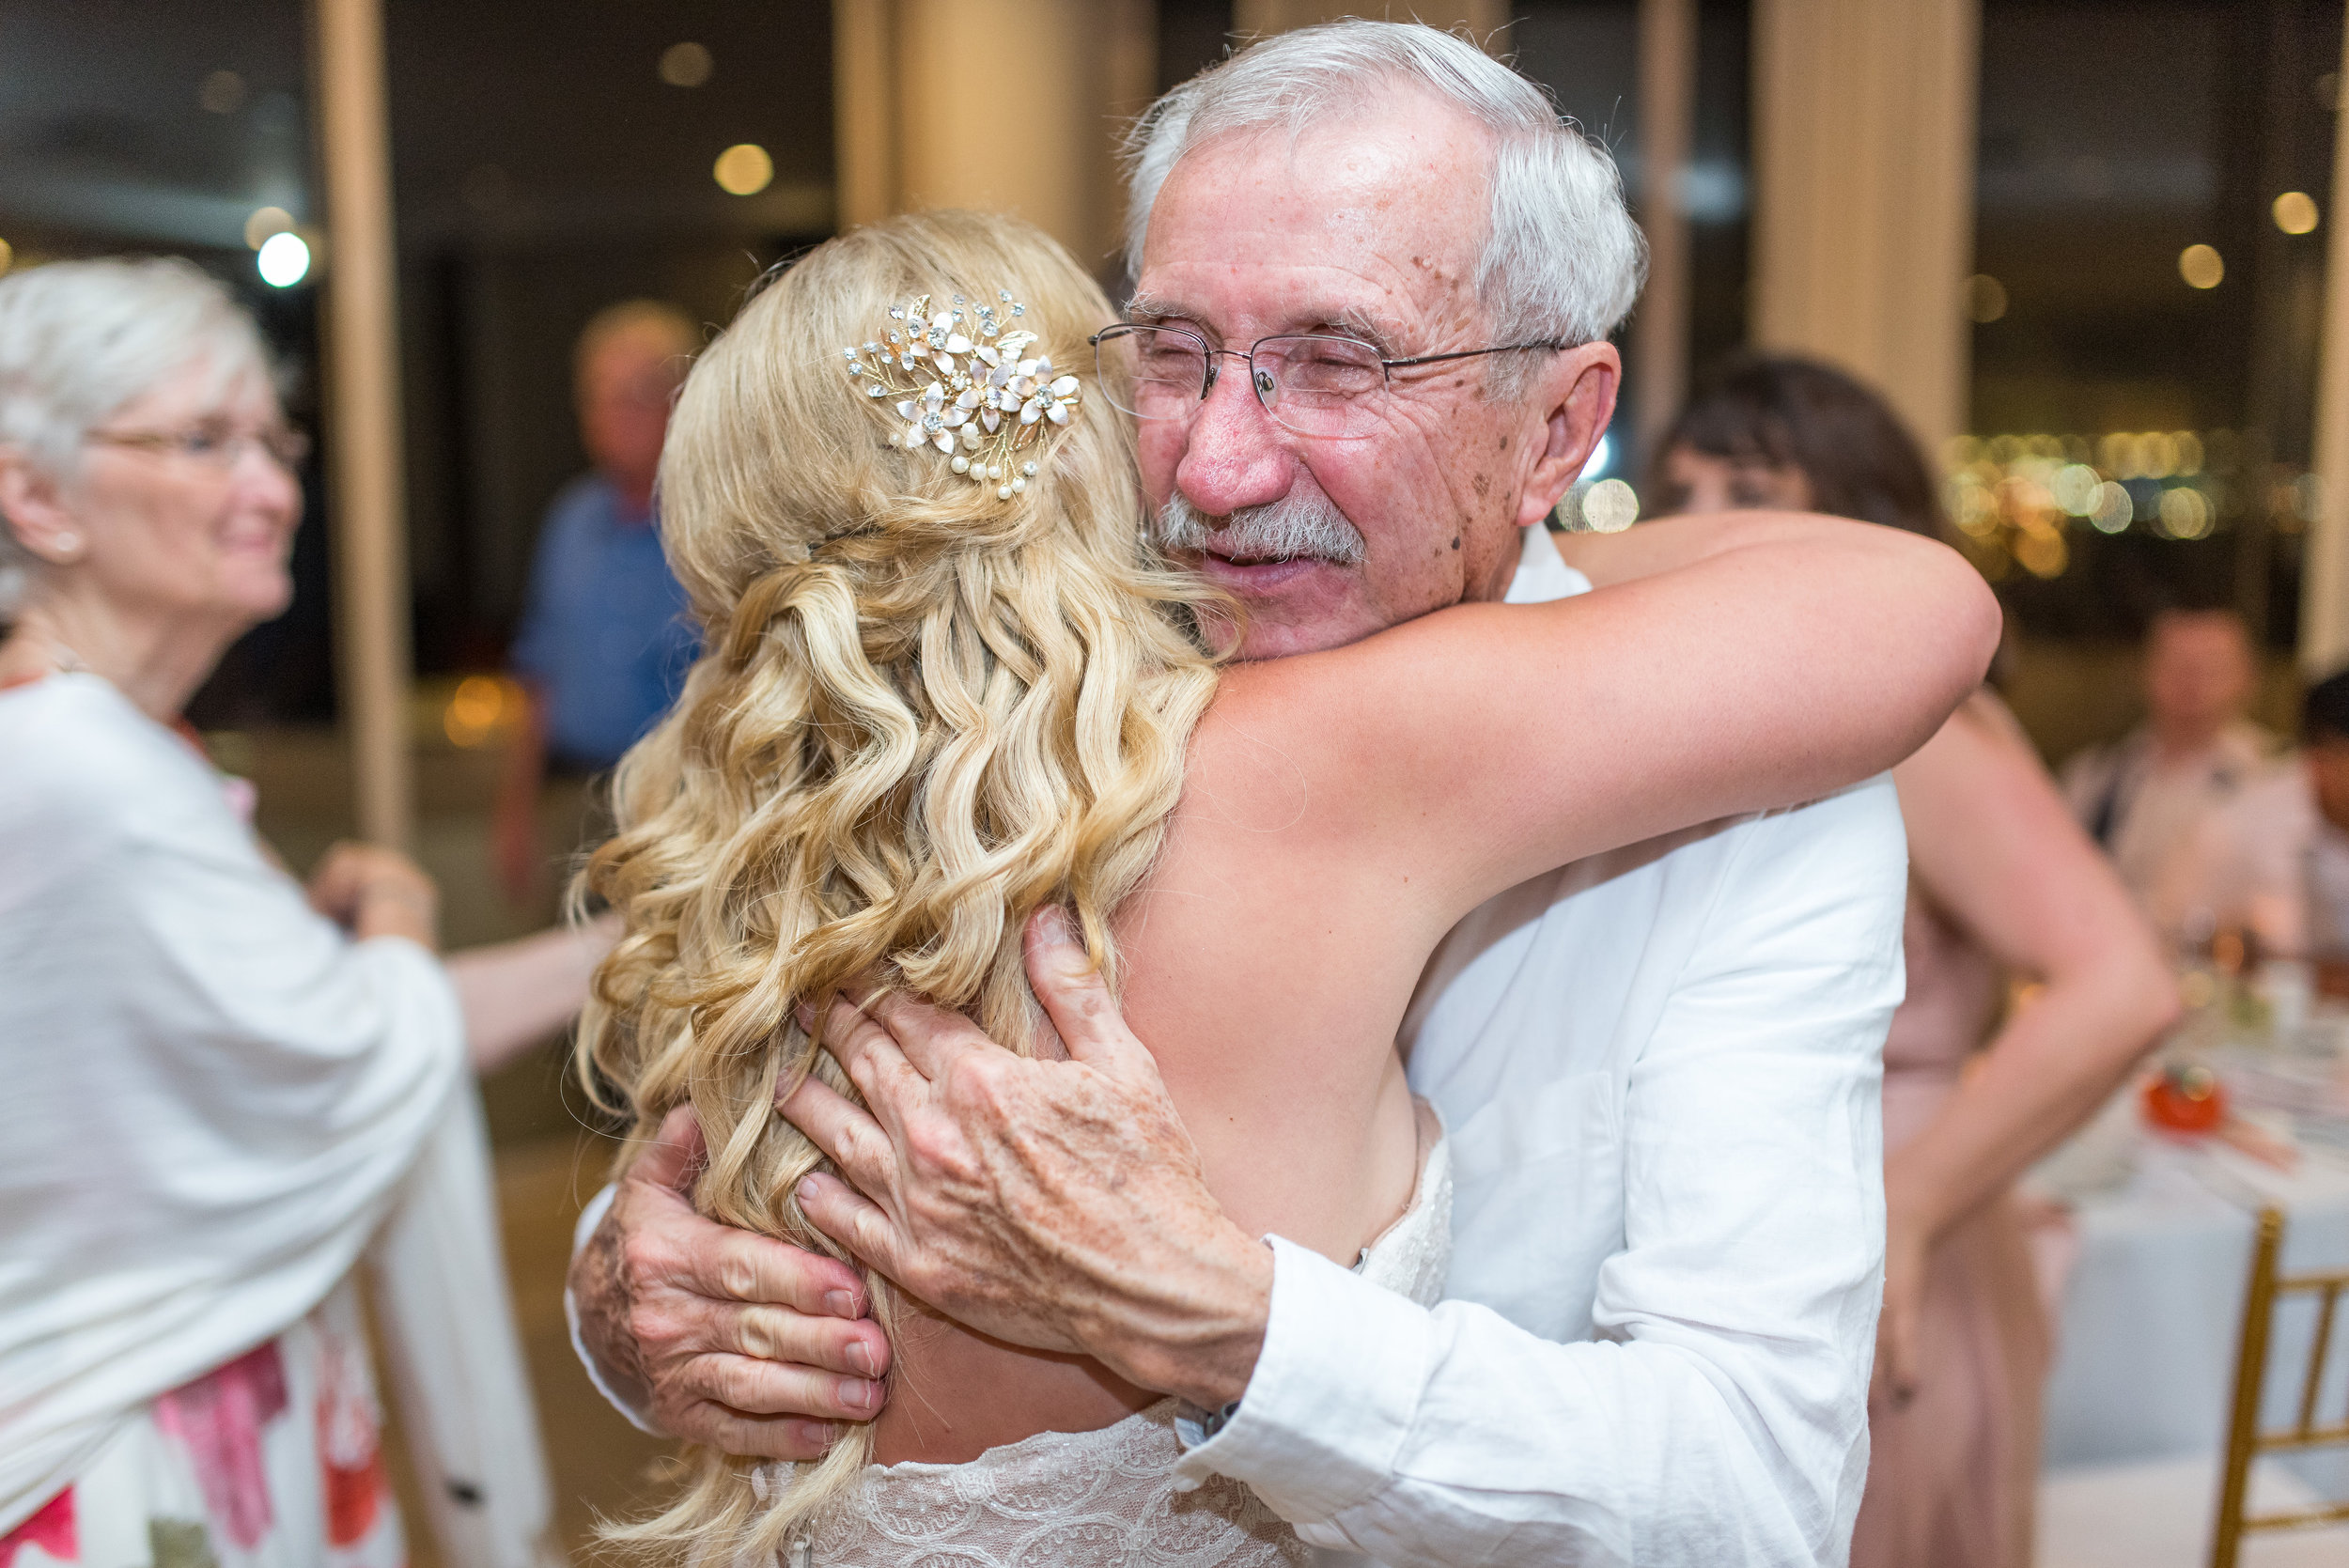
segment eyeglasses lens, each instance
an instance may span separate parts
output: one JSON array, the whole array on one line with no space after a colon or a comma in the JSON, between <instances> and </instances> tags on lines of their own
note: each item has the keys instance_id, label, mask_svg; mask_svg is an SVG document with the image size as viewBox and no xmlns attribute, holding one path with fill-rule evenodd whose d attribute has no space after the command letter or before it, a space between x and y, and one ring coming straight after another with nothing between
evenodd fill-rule
<instances>
[{"instance_id":1,"label":"eyeglasses lens","mask_svg":"<svg viewBox=\"0 0 2349 1568\"><path fill-rule=\"evenodd\" d=\"M1303 335L1265 339L1253 349L1252 375L1256 396L1274 419L1287 429L1309 437L1344 438L1364 434L1375 422L1376 396L1385 388L1384 370L1375 349L1356 340L1327 336ZM1207 381L1208 354L1203 340L1185 331L1147 327L1114 327L1103 333L1096 345L1101 380L1113 405L1144 420L1186 420L1197 411Z\"/></svg>"}]
</instances>

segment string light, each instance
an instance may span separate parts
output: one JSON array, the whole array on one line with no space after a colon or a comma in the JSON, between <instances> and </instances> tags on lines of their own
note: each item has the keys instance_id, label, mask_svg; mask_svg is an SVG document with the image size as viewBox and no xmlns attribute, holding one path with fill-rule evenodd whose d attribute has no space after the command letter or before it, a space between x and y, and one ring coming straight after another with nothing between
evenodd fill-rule
<instances>
[{"instance_id":1,"label":"string light","mask_svg":"<svg viewBox=\"0 0 2349 1568\"><path fill-rule=\"evenodd\" d=\"M2315 230L2319 222L2319 211L2316 202L2308 194L2298 191L2288 191L2276 197L2271 209L2274 222L2279 229L2289 235L2304 235Z\"/></svg>"},{"instance_id":2,"label":"string light","mask_svg":"<svg viewBox=\"0 0 2349 1568\"><path fill-rule=\"evenodd\" d=\"M2203 242L2188 245L2179 256L2178 265L2182 277L2192 287L2204 290L2215 288L2223 279L2225 272L2223 259L2216 248Z\"/></svg>"}]
</instances>

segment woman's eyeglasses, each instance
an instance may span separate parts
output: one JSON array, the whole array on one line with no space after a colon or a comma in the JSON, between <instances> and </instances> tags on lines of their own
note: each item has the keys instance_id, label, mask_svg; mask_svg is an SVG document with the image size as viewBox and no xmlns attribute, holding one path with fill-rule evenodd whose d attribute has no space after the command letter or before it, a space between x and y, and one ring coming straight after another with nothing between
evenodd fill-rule
<instances>
[{"instance_id":1,"label":"woman's eyeglasses","mask_svg":"<svg viewBox=\"0 0 2349 1568\"><path fill-rule=\"evenodd\" d=\"M308 434L283 425L243 429L223 424L206 423L177 430L92 430L84 437L86 442L178 458L223 472L232 469L250 447L289 472L298 471L312 448Z\"/></svg>"},{"instance_id":2,"label":"woman's eyeglasses","mask_svg":"<svg viewBox=\"0 0 2349 1568\"><path fill-rule=\"evenodd\" d=\"M1392 392L1392 370L1499 353L1563 349L1569 345L1542 341L1405 358L1384 358L1371 343L1335 334L1296 334L1262 338L1247 350L1216 349L1198 334L1180 328L1118 322L1092 337L1101 384L1113 405L1144 420L1188 420L1212 391L1224 358L1243 361L1256 396L1272 419L1296 434L1321 439L1357 439L1373 434L1382 423L1381 404Z\"/></svg>"}]
</instances>

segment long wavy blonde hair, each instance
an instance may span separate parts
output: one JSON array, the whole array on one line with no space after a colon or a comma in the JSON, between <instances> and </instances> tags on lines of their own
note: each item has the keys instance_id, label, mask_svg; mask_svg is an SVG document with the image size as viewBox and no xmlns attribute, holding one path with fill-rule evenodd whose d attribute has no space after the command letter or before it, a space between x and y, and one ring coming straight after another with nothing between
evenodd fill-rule
<instances>
[{"instance_id":1,"label":"long wavy blonde hair","mask_svg":"<svg viewBox=\"0 0 2349 1568\"><path fill-rule=\"evenodd\" d=\"M579 1034L579 1071L615 1087L640 1141L677 1105L692 1103L710 1151L693 1198L708 1217L840 1255L798 1210L794 1188L824 1160L773 1109L777 1090L812 1072L849 1095L854 1088L794 1021L795 1007L865 975L969 1014L997 1040L1027 1049L1037 1016L1023 976L1019 933L1028 913L1050 900L1072 907L1095 959L1117 978L1108 915L1147 870L1180 791L1188 737L1214 691L1215 664L1193 629L1209 588L1168 567L1146 540L1130 425L1093 382L1086 335L1112 318L1106 298L1066 251L1031 225L988 214L944 212L894 219L828 241L759 293L694 366L676 408L660 473L664 546L705 631L705 648L674 711L619 765L616 836L593 856L582 882L623 915L627 933L599 969ZM840 348L880 336L889 308L917 295L992 301L1001 287L1022 299L1036 349L1087 382L1068 427L1049 433L1039 476L1009 501L951 471L942 455L887 444L901 420L846 376ZM685 1493L659 1516L612 1532L673 1564L773 1560L870 1461L871 1432L857 1425L820 1464L797 1469L780 1494L752 1460L700 1451ZM890 1293L872 1281L885 1327Z\"/></svg>"}]
</instances>

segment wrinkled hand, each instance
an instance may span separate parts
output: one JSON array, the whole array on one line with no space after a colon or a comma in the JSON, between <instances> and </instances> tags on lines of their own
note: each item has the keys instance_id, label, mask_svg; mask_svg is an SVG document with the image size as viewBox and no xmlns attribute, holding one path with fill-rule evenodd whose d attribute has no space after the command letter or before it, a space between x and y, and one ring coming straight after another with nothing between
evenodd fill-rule
<instances>
[{"instance_id":1,"label":"wrinkled hand","mask_svg":"<svg viewBox=\"0 0 2349 1568\"><path fill-rule=\"evenodd\" d=\"M1918 1339L1931 1242L1922 1226L1895 1211L1888 1212L1886 1269L1883 1308L1879 1320L1871 1403L1899 1410L1914 1397L1920 1377Z\"/></svg>"},{"instance_id":2,"label":"wrinkled hand","mask_svg":"<svg viewBox=\"0 0 2349 1568\"><path fill-rule=\"evenodd\" d=\"M1088 1353L1131 1382L1212 1407L1240 1397L1260 1349L1270 1299L1272 1253L1230 1222L1206 1188L1200 1160L1146 1048L1131 1034L1061 911L1047 908L1031 921L1026 936L1029 974L1070 1060L1023 1060L995 1044L966 1019L896 996L833 1002L822 1037L870 1107L870 1112L810 1077L781 1106L849 1180L811 1174L798 1194L807 1218L848 1250L947 1316L998 1338L1039 1349Z\"/></svg>"},{"instance_id":3,"label":"wrinkled hand","mask_svg":"<svg viewBox=\"0 0 2349 1568\"><path fill-rule=\"evenodd\" d=\"M687 1196L705 1154L691 1108L679 1108L661 1126L659 1141L623 1176L609 1213L571 1265L570 1281L582 1339L610 1384L661 1432L734 1453L781 1459L819 1458L837 1435L827 1420L868 1421L880 1407L891 1348L879 1327L863 1317L870 1306L861 1279L847 1265L777 1240L709 1221L693 1211Z\"/></svg>"}]
</instances>

